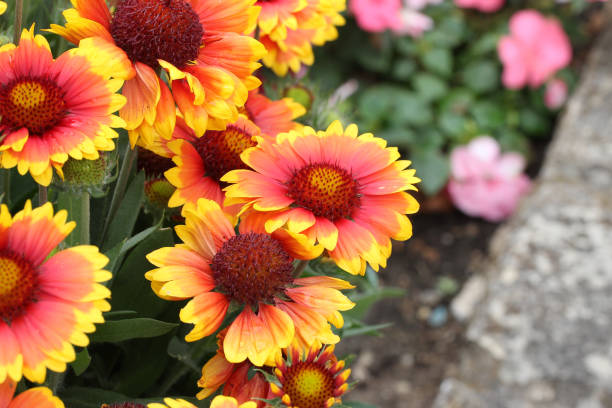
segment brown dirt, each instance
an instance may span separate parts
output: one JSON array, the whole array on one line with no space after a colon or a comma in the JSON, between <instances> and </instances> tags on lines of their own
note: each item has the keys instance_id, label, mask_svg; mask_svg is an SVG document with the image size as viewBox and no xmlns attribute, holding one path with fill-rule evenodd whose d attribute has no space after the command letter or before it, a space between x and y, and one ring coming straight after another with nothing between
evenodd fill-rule
<instances>
[{"instance_id":1,"label":"brown dirt","mask_svg":"<svg viewBox=\"0 0 612 408\"><path fill-rule=\"evenodd\" d=\"M346 400L362 402L385 408L410 408L431 407L442 378L455 370L460 350L465 343L463 332L466 327L451 317L441 327L433 327L426 321L428 313L439 305L447 306L452 298L452 294L440 295L436 288L441 277L451 278L461 287L475 268L484 258L490 237L497 225L466 217L456 211L444 214L419 214L414 219L414 237L406 243L395 245L388 268L379 273L381 285L401 287L406 291L406 295L400 298L383 300L374 306L368 316L368 323L394 322L393 326L384 330L384 337L358 337L345 339L338 347L339 354L353 354L358 356L352 365L352 378L358 382L355 388L346 396Z\"/></svg>"}]
</instances>

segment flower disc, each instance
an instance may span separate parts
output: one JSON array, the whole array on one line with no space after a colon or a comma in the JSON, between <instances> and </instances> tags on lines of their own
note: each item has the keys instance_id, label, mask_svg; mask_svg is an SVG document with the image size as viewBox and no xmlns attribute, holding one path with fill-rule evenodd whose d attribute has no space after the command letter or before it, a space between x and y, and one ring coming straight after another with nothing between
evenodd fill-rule
<instances>
[{"instance_id":1,"label":"flower disc","mask_svg":"<svg viewBox=\"0 0 612 408\"><path fill-rule=\"evenodd\" d=\"M4 251L0 252L0 320L10 323L16 317L20 316L23 312L26 306L33 300L36 284L36 274L34 269L30 263L22 257L10 251Z\"/></svg>"},{"instance_id":2,"label":"flower disc","mask_svg":"<svg viewBox=\"0 0 612 408\"><path fill-rule=\"evenodd\" d=\"M113 17L110 28L111 34L117 45L125 51L132 61L142 62L154 68L158 67L158 59L164 60L179 68L185 67L189 61L193 61L197 58L201 44L204 30L197 15L189 2L181 0L123 0L118 5Z\"/></svg>"}]
</instances>

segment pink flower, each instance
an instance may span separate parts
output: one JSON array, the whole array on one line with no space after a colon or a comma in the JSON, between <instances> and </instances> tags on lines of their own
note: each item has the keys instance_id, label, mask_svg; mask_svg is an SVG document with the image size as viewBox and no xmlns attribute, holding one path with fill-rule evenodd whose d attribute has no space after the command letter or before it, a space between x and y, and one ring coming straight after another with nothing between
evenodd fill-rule
<instances>
[{"instance_id":1,"label":"pink flower","mask_svg":"<svg viewBox=\"0 0 612 408\"><path fill-rule=\"evenodd\" d=\"M488 13L498 11L504 4L506 0L455 0L455 4L459 7L464 8L473 8L478 10L482 12L486 12Z\"/></svg>"},{"instance_id":2,"label":"pink flower","mask_svg":"<svg viewBox=\"0 0 612 408\"><path fill-rule=\"evenodd\" d=\"M465 213L472 216L479 216L490 221L501 221L513 213L521 197L529 191L531 183L529 179L523 172L526 163L523 157L517 153L509 153L501 154L499 145L496 140L488 136L484 136L472 140L468 145L455 148L451 154L451 178L448 185L449 194L455 206Z\"/></svg>"},{"instance_id":3,"label":"pink flower","mask_svg":"<svg viewBox=\"0 0 612 408\"><path fill-rule=\"evenodd\" d=\"M559 22L555 19L545 17L535 10L522 10L512 16L509 23L510 35L502 38L498 44L498 54L504 66L502 81L507 88L518 89L528 84L532 87L539 87L556 72L569 64L572 57L572 49L568 38Z\"/></svg>"},{"instance_id":4,"label":"pink flower","mask_svg":"<svg viewBox=\"0 0 612 408\"><path fill-rule=\"evenodd\" d=\"M350 10L354 15L359 26L364 30L372 32L381 32L388 29L395 30L400 30L403 26L403 22L400 16L400 12L402 8L401 0L351 0L349 6Z\"/></svg>"},{"instance_id":5,"label":"pink flower","mask_svg":"<svg viewBox=\"0 0 612 408\"><path fill-rule=\"evenodd\" d=\"M549 109L554 110L560 108L565 102L567 98L568 92L568 88L566 84L562 79L554 78L548 82L546 88L544 97L544 101L546 105Z\"/></svg>"},{"instance_id":6,"label":"pink flower","mask_svg":"<svg viewBox=\"0 0 612 408\"><path fill-rule=\"evenodd\" d=\"M444 0L404 0L405 5L409 8L415 10L420 10L426 7L427 5L432 4L439 4Z\"/></svg>"},{"instance_id":7,"label":"pink flower","mask_svg":"<svg viewBox=\"0 0 612 408\"><path fill-rule=\"evenodd\" d=\"M426 31L433 27L433 21L431 18L424 14L409 8L405 8L400 13L400 17L403 25L398 29L393 29L394 32L398 34L407 34L413 37L419 37Z\"/></svg>"}]
</instances>

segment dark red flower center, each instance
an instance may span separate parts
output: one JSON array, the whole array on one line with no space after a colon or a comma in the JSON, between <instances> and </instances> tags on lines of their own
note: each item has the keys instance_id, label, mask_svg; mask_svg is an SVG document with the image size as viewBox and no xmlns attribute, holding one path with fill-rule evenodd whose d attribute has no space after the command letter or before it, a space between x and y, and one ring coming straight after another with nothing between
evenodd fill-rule
<instances>
[{"instance_id":1,"label":"dark red flower center","mask_svg":"<svg viewBox=\"0 0 612 408\"><path fill-rule=\"evenodd\" d=\"M290 284L292 283L293 259L285 250L279 242L267 234L249 233L235 236L227 240L213 258L210 266L216 283L225 294L242 304L255 306L260 302L270 302Z\"/></svg>"},{"instance_id":2,"label":"dark red flower center","mask_svg":"<svg viewBox=\"0 0 612 408\"><path fill-rule=\"evenodd\" d=\"M354 209L360 205L360 198L358 184L346 170L336 165L324 163L308 164L296 172L292 178L287 184L288 190L287 195L295 201L295 205L308 209L317 217L324 217L332 221L342 218L350 218Z\"/></svg>"},{"instance_id":3,"label":"dark red flower center","mask_svg":"<svg viewBox=\"0 0 612 408\"><path fill-rule=\"evenodd\" d=\"M224 175L231 170L248 168L239 156L248 148L257 145L252 134L245 127L231 123L224 131L215 131L209 130L203 136L194 142L195 147L202 159L208 175L218 181Z\"/></svg>"},{"instance_id":4,"label":"dark red flower center","mask_svg":"<svg viewBox=\"0 0 612 408\"><path fill-rule=\"evenodd\" d=\"M178 68L186 67L187 63L197 58L202 42L204 30L197 15L188 1L180 0L122 0L118 5L112 19L110 27L111 34L117 45L125 51L131 60L144 63L154 68L158 68L158 59L166 60Z\"/></svg>"},{"instance_id":5,"label":"dark red flower center","mask_svg":"<svg viewBox=\"0 0 612 408\"><path fill-rule=\"evenodd\" d=\"M37 275L32 265L21 256L9 251L0 252L0 320L4 321L8 324L15 318L19 317L23 313L25 309L34 299L37 286Z\"/></svg>"},{"instance_id":6,"label":"dark red flower center","mask_svg":"<svg viewBox=\"0 0 612 408\"><path fill-rule=\"evenodd\" d=\"M303 408L327 408L326 402L334 396L335 387L333 374L323 366L314 362L306 362L298 361L289 366L282 382L283 391L289 395L292 406Z\"/></svg>"},{"instance_id":7,"label":"dark red flower center","mask_svg":"<svg viewBox=\"0 0 612 408\"><path fill-rule=\"evenodd\" d=\"M164 172L175 166L171 159L159 155L145 148L138 147L137 165L139 170L144 170L147 178L158 178L163 177Z\"/></svg>"},{"instance_id":8,"label":"dark red flower center","mask_svg":"<svg viewBox=\"0 0 612 408\"><path fill-rule=\"evenodd\" d=\"M64 92L51 79L26 77L17 79L0 88L0 106L1 124L10 128L27 128L31 135L40 135L57 124L66 115L66 107L64 99Z\"/></svg>"}]
</instances>

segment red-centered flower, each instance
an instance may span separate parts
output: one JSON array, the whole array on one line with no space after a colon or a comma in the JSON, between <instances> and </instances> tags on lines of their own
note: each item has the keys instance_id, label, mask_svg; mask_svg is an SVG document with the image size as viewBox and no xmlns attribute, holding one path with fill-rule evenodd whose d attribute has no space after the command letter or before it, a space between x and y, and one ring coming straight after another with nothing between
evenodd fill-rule
<instances>
[{"instance_id":1,"label":"red-centered flower","mask_svg":"<svg viewBox=\"0 0 612 408\"><path fill-rule=\"evenodd\" d=\"M19 46L8 44L0 48L0 150L1 168L17 167L20 174L30 173L37 183L46 186L51 182L54 167L61 174L61 168L68 158L96 160L99 156L99 151L113 150L115 146L113 140L118 134L110 127L123 127L125 122L112 114L125 104L125 97L114 93L121 88L123 80L109 80L109 70L90 58L91 51L86 44L65 53L55 60L44 37L35 34L33 28L22 32ZM107 55L104 50L100 50L98 58L103 58Z\"/></svg>"},{"instance_id":2,"label":"red-centered flower","mask_svg":"<svg viewBox=\"0 0 612 408\"><path fill-rule=\"evenodd\" d=\"M277 134L300 129L302 125L293 120L301 116L306 113L306 109L300 104L292 99L287 97L276 101L268 98L257 90L250 92L244 108L244 112L247 116L260 130L262 136L275 138Z\"/></svg>"},{"instance_id":3,"label":"red-centered flower","mask_svg":"<svg viewBox=\"0 0 612 408\"><path fill-rule=\"evenodd\" d=\"M178 207L186 204L194 205L200 197L213 200L222 206L225 197L222 189L225 185L220 182L221 177L231 170L248 168L240 158L241 153L248 148L256 145L256 138L260 133L259 128L249 120L241 116L236 122L228 125L226 129L219 131L209 130L200 138L177 140L168 143L168 147L173 154L172 158L176 166L165 172L166 178L177 189L169 200L168 207ZM237 215L239 208L231 208L225 210Z\"/></svg>"},{"instance_id":4,"label":"red-centered flower","mask_svg":"<svg viewBox=\"0 0 612 408\"><path fill-rule=\"evenodd\" d=\"M269 386L262 373L258 372L253 373L251 377L249 372L254 366L248 361L235 364L227 361L223 351L223 342L228 329L224 329L217 336L217 353L202 367L202 376L198 381L198 386L203 389L197 394L197 399L203 399L213 394L218 389L222 386L222 394L236 399L238 403L244 403L252 400L256 403L258 408L262 408L266 405L263 400L271 397Z\"/></svg>"},{"instance_id":5,"label":"red-centered flower","mask_svg":"<svg viewBox=\"0 0 612 408\"><path fill-rule=\"evenodd\" d=\"M290 68L294 73L298 72L303 64L311 65L314 59L311 45L322 45L326 42L336 39L338 34L336 27L346 22L340 13L346 9L346 0L307 0L305 6L301 3L291 14L290 18L276 20L276 26L272 28L272 19L262 20L264 6L262 3L262 14L259 19L260 27L262 23L271 27L270 29L260 31L259 36L260 40L265 47L268 53L263 59L264 64L270 68L279 76L284 76ZM287 6L290 3L277 0L269 3Z\"/></svg>"},{"instance_id":6,"label":"red-centered flower","mask_svg":"<svg viewBox=\"0 0 612 408\"><path fill-rule=\"evenodd\" d=\"M31 388L14 397L16 382L8 380L0 384L0 408L64 408L64 404L60 399L53 395L52 391L46 387L39 387Z\"/></svg>"},{"instance_id":7,"label":"red-centered flower","mask_svg":"<svg viewBox=\"0 0 612 408\"><path fill-rule=\"evenodd\" d=\"M344 369L346 362L337 360L334 354L334 346L328 346L323 349L319 346L311 348L307 355L302 354L303 349L291 348L287 350L287 360L277 357L275 370L276 382L270 382L271 392L282 400L286 406L294 408L328 408L342 401L338 398L348 390L347 378L350 374L351 369Z\"/></svg>"},{"instance_id":8,"label":"red-centered flower","mask_svg":"<svg viewBox=\"0 0 612 408\"><path fill-rule=\"evenodd\" d=\"M22 211L11 217L5 204L0 209L0 345L0 382L11 380L18 381L24 376L31 381L42 383L48 369L58 372L66 371L66 365L75 359L74 345L85 347L89 341L86 334L95 331L94 323L104 323L102 312L110 310L110 306L106 300L110 295L110 290L98 283L110 279L111 273L102 269L109 260L94 246L78 246L58 251L49 256L76 225L72 222L66 223L67 212L63 210L54 215L52 205L48 203L33 210L29 200Z\"/></svg>"},{"instance_id":9,"label":"red-centered flower","mask_svg":"<svg viewBox=\"0 0 612 408\"><path fill-rule=\"evenodd\" d=\"M152 282L152 288L157 295L168 300L191 299L180 313L181 321L196 325L186 337L186 341L195 341L213 333L221 326L231 301L244 308L230 325L223 344L224 355L230 363L239 363L248 359L255 365L260 366L271 359L294 340L297 324L314 316L310 325L319 324L309 341L311 345L329 332L328 318L334 320L338 311L349 310L355 305L338 290L353 287L345 281L328 277L298 278L293 277L293 259L312 259L320 255L322 248L309 245L304 236L280 229L271 234L267 234L259 217L248 217L243 219L236 234L227 214L213 200L199 199L196 206L183 208L186 225L176 226L176 232L184 243L154 251L146 257L157 268L146 273L145 277Z\"/></svg>"},{"instance_id":10,"label":"red-centered flower","mask_svg":"<svg viewBox=\"0 0 612 408\"><path fill-rule=\"evenodd\" d=\"M246 101L248 91L257 87L261 82L251 74L260 66L257 62L266 52L260 43L246 34L254 29L260 8L253 6L255 0L165 0L121 0L112 14L104 0L73 0L74 8L65 10L66 26L51 25L51 30L75 44L86 37L102 48L113 48L118 59L116 76L127 80L123 90L128 102L119 113L126 122L133 147L140 136L150 141L154 131L170 140L175 124L175 102L183 114L186 122L200 136L208 129L220 130L237 119L239 107ZM170 80L171 92L158 74L161 69L165 70Z\"/></svg>"},{"instance_id":11,"label":"red-centered flower","mask_svg":"<svg viewBox=\"0 0 612 408\"><path fill-rule=\"evenodd\" d=\"M356 125L349 125L345 131L337 120L325 131L316 132L310 127L278 135L275 144L262 139L257 146L244 152L240 158L254 170L234 170L220 180L234 184L226 188L226 205L246 204L242 211L249 210L264 214L267 219L265 226L269 233L285 225L291 232L305 234L313 242L322 244L339 267L353 274L364 274L367 262L376 270L385 265L391 251L391 239L406 240L413 234L411 224L406 214L416 213L419 203L405 190L416 190L413 184L421 181L414 176L415 170L407 168L411 162L402 160L396 148L388 148L385 141L370 134L359 135Z\"/></svg>"}]
</instances>

